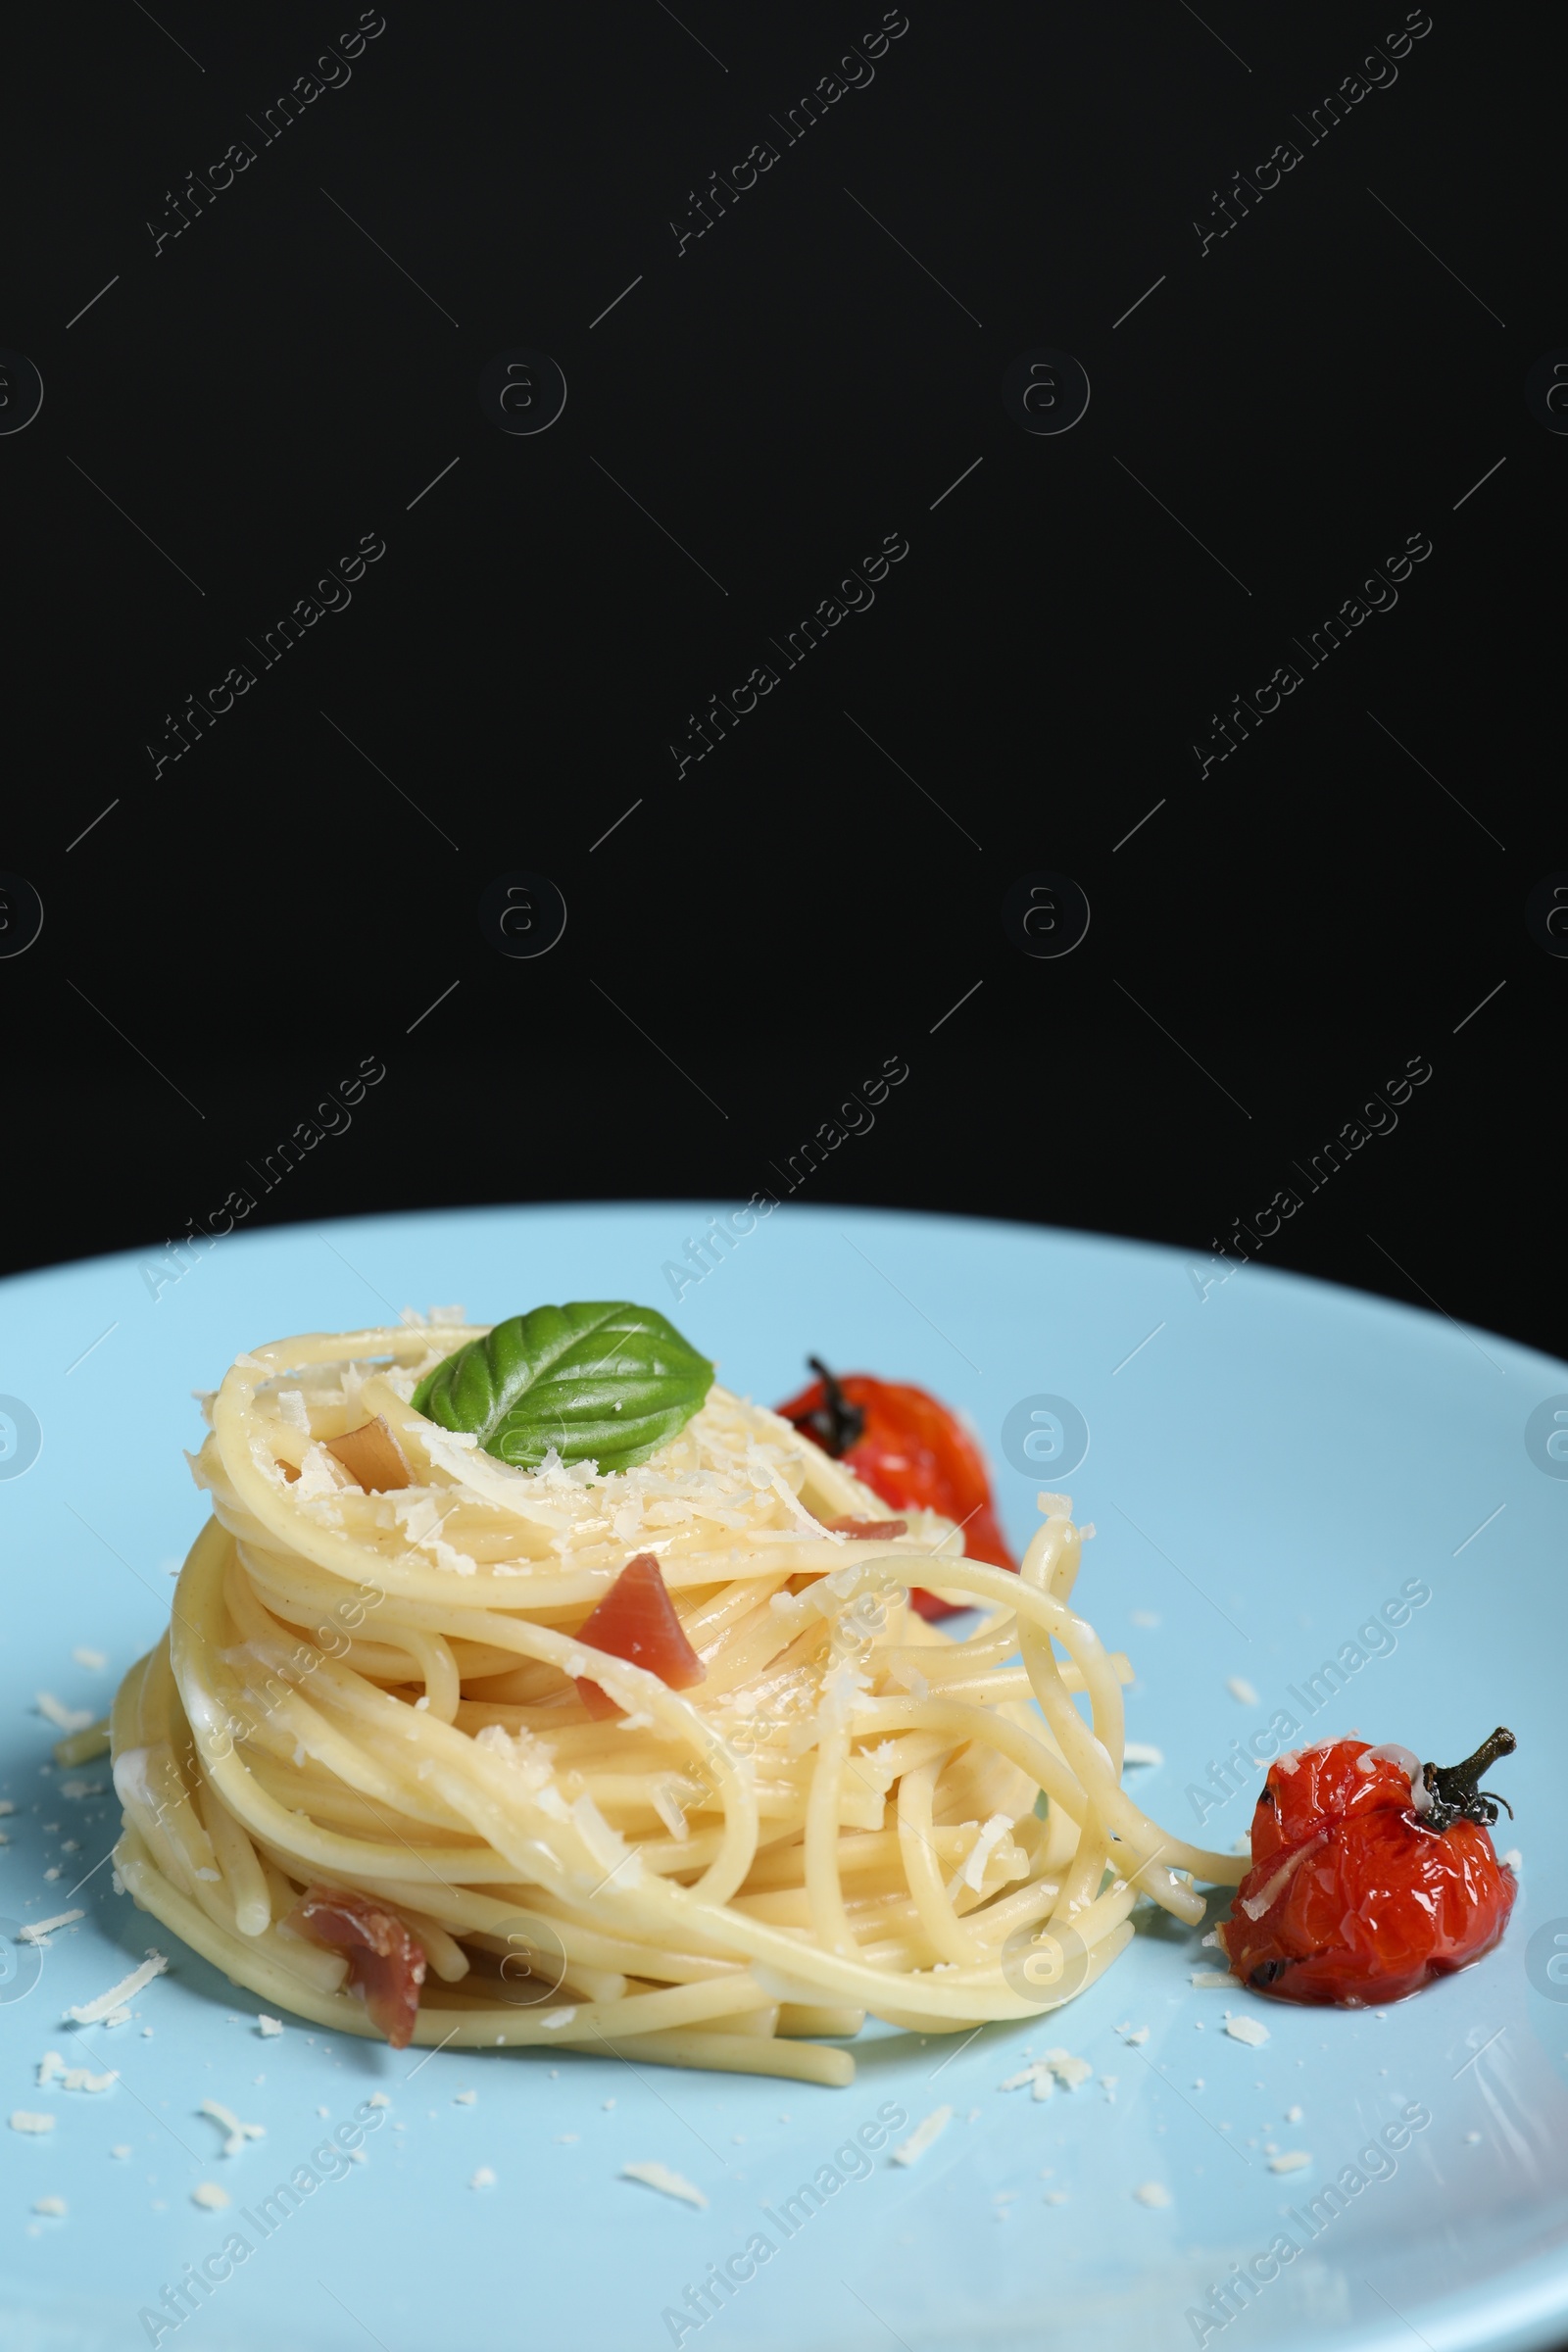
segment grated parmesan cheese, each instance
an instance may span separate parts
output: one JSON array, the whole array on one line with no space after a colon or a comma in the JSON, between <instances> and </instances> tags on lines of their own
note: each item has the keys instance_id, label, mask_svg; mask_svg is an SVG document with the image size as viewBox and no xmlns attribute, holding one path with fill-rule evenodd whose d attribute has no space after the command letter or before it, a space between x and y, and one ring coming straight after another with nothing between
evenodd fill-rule
<instances>
[{"instance_id":1,"label":"grated parmesan cheese","mask_svg":"<svg viewBox=\"0 0 1568 2352\"><path fill-rule=\"evenodd\" d=\"M951 1896L960 1883L977 1892L983 1891L983 1881L987 1863L994 1848L1011 1830L1013 1818L1001 1813L992 1814L979 1831L962 1868L947 1890Z\"/></svg>"},{"instance_id":2,"label":"grated parmesan cheese","mask_svg":"<svg viewBox=\"0 0 1568 2352\"><path fill-rule=\"evenodd\" d=\"M648 1786L648 1799L673 1839L683 1842L689 1838L690 1832L686 1814L678 1799L671 1780L667 1777L651 1782Z\"/></svg>"},{"instance_id":3,"label":"grated parmesan cheese","mask_svg":"<svg viewBox=\"0 0 1568 2352\"><path fill-rule=\"evenodd\" d=\"M1271 2036L1268 2028L1251 2016L1225 2014L1224 2030L1233 2038L1250 2047L1259 2047L1268 2042Z\"/></svg>"},{"instance_id":4,"label":"grated parmesan cheese","mask_svg":"<svg viewBox=\"0 0 1568 2352\"><path fill-rule=\"evenodd\" d=\"M53 1931L73 1925L86 1916L84 1909L76 1908L23 1927L18 1931L18 1942L32 1944L47 1943Z\"/></svg>"},{"instance_id":5,"label":"grated parmesan cheese","mask_svg":"<svg viewBox=\"0 0 1568 2352\"><path fill-rule=\"evenodd\" d=\"M228 2192L216 2182L201 2182L191 2191L192 2201L205 2210L217 2212L226 2208L231 2202Z\"/></svg>"},{"instance_id":6,"label":"grated parmesan cheese","mask_svg":"<svg viewBox=\"0 0 1568 2352\"><path fill-rule=\"evenodd\" d=\"M143 1963L116 1985L86 2003L70 2007L64 2013L66 2020L81 2025L97 2023L131 1998L156 1977L168 1968L167 1956L150 1950Z\"/></svg>"},{"instance_id":7,"label":"grated parmesan cheese","mask_svg":"<svg viewBox=\"0 0 1568 2352\"><path fill-rule=\"evenodd\" d=\"M908 2136L891 2151L893 2162L906 2167L914 2164L942 2134L951 2121L954 2111L951 2105L943 2104L927 2116Z\"/></svg>"},{"instance_id":8,"label":"grated parmesan cheese","mask_svg":"<svg viewBox=\"0 0 1568 2352\"><path fill-rule=\"evenodd\" d=\"M96 1721L92 1710L76 1710L69 1708L51 1692L39 1691L34 1695L37 1712L64 1734L71 1735L87 1729Z\"/></svg>"},{"instance_id":9,"label":"grated parmesan cheese","mask_svg":"<svg viewBox=\"0 0 1568 2352\"><path fill-rule=\"evenodd\" d=\"M481 2166L472 2174L467 2184L470 2189L479 2190L491 2188L496 2184L497 2177L493 2169L487 2166Z\"/></svg>"},{"instance_id":10,"label":"grated parmesan cheese","mask_svg":"<svg viewBox=\"0 0 1568 2352\"><path fill-rule=\"evenodd\" d=\"M1295 1873L1306 1859L1327 1842L1328 1832L1324 1830L1296 1849L1254 1895L1244 1898L1242 1908L1254 1923L1265 1913L1288 1885Z\"/></svg>"},{"instance_id":11,"label":"grated parmesan cheese","mask_svg":"<svg viewBox=\"0 0 1568 2352\"><path fill-rule=\"evenodd\" d=\"M1172 2201L1169 2191L1160 2181L1151 2180L1136 2186L1132 2193L1134 2198L1147 2208L1167 2208Z\"/></svg>"},{"instance_id":12,"label":"grated parmesan cheese","mask_svg":"<svg viewBox=\"0 0 1568 2352\"><path fill-rule=\"evenodd\" d=\"M1190 1979L1191 1985L1198 1988L1239 1988L1242 1982L1227 1970L1206 1969L1194 1972Z\"/></svg>"},{"instance_id":13,"label":"grated parmesan cheese","mask_svg":"<svg viewBox=\"0 0 1568 2352\"><path fill-rule=\"evenodd\" d=\"M1250 1706L1256 1706L1259 1702L1257 1693L1253 1686L1242 1676L1227 1677L1226 1688L1230 1694L1240 1703Z\"/></svg>"},{"instance_id":14,"label":"grated parmesan cheese","mask_svg":"<svg viewBox=\"0 0 1568 2352\"><path fill-rule=\"evenodd\" d=\"M66 2090L100 2093L108 2090L119 2078L115 2071L97 2074L84 2067L68 2067L59 2052L48 2050L38 2062L37 2086L48 2086L58 2079Z\"/></svg>"},{"instance_id":15,"label":"grated parmesan cheese","mask_svg":"<svg viewBox=\"0 0 1568 2352\"><path fill-rule=\"evenodd\" d=\"M242 2151L247 2140L267 2135L264 2125L242 2123L229 2107L214 2099L203 2099L197 2112L220 2124L226 2134L221 2154L225 2157L231 2157Z\"/></svg>"},{"instance_id":16,"label":"grated parmesan cheese","mask_svg":"<svg viewBox=\"0 0 1568 2352\"><path fill-rule=\"evenodd\" d=\"M287 1426L307 1436L311 1433L310 1417L303 1393L297 1389L277 1391L276 1396L277 1418Z\"/></svg>"},{"instance_id":17,"label":"grated parmesan cheese","mask_svg":"<svg viewBox=\"0 0 1568 2352\"><path fill-rule=\"evenodd\" d=\"M9 2116L9 2125L12 2130L21 2132L37 2134L49 2132L55 2129L56 2117L51 2113L42 2114L18 2109Z\"/></svg>"},{"instance_id":18,"label":"grated parmesan cheese","mask_svg":"<svg viewBox=\"0 0 1568 2352\"><path fill-rule=\"evenodd\" d=\"M275 2037L285 2031L281 2020L260 2013L257 2018L257 2025L262 2037Z\"/></svg>"},{"instance_id":19,"label":"grated parmesan cheese","mask_svg":"<svg viewBox=\"0 0 1568 2352\"><path fill-rule=\"evenodd\" d=\"M306 1448L299 1477L290 1490L299 1503L310 1504L333 1497L348 1482L346 1472L341 1478L335 1458L322 1443L313 1443Z\"/></svg>"},{"instance_id":20,"label":"grated parmesan cheese","mask_svg":"<svg viewBox=\"0 0 1568 2352\"><path fill-rule=\"evenodd\" d=\"M686 2202L705 2210L710 2202L704 2193L677 2172L658 2161L642 2161L622 2164L619 2176L637 2181L666 2196Z\"/></svg>"},{"instance_id":21,"label":"grated parmesan cheese","mask_svg":"<svg viewBox=\"0 0 1568 2352\"><path fill-rule=\"evenodd\" d=\"M1074 2091L1090 2079L1094 2070L1089 2061L1072 2055L1062 2048L1053 2048L1003 2082L999 2086L1004 2092L1032 2083L1032 2098L1039 2102L1050 2097L1056 2082L1069 2091Z\"/></svg>"},{"instance_id":22,"label":"grated parmesan cheese","mask_svg":"<svg viewBox=\"0 0 1568 2352\"><path fill-rule=\"evenodd\" d=\"M65 2199L58 2195L43 2195L34 2201L32 2208L34 2213L55 2218L65 2218L68 2208Z\"/></svg>"},{"instance_id":23,"label":"grated parmesan cheese","mask_svg":"<svg viewBox=\"0 0 1568 2352\"><path fill-rule=\"evenodd\" d=\"M90 1671L103 1671L108 1665L109 1661L106 1653L95 1648L80 1646L73 1647L71 1655L74 1662Z\"/></svg>"},{"instance_id":24,"label":"grated parmesan cheese","mask_svg":"<svg viewBox=\"0 0 1568 2352\"><path fill-rule=\"evenodd\" d=\"M1275 2154L1269 2157L1269 2169L1275 2174L1289 2174L1307 2167L1313 2160L1307 2151L1297 2150Z\"/></svg>"}]
</instances>

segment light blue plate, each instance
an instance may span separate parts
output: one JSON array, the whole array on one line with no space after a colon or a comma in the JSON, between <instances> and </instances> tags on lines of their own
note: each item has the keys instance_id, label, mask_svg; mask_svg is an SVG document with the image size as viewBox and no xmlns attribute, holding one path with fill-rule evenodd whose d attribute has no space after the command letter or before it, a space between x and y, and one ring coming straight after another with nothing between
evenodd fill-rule
<instances>
[{"instance_id":1,"label":"light blue plate","mask_svg":"<svg viewBox=\"0 0 1568 2352\"><path fill-rule=\"evenodd\" d=\"M128 2352L155 2334L139 2314L238 2230L252 2250L164 2343L244 2351L657 2350L678 2335L666 2313L762 2230L777 2248L684 2343L760 2352L1130 2352L1213 2342L1351 2352L1546 2345L1568 2322L1568 1967L1565 1853L1568 1480L1526 1421L1568 1388L1568 1367L1447 1320L1259 1270L1218 1284L1173 1251L1004 1225L839 1210L779 1210L676 1302L665 1271L709 1212L662 1205L495 1211L348 1222L225 1240L187 1268L117 1256L0 1286L0 1390L35 1414L42 1449L24 1475L0 1476L5 1596L0 1788L15 1805L0 1862L0 1910L21 1923L82 1903L88 1916L0 1987L0 2110L52 2114L47 2135L0 2129L0 2337L9 2352ZM662 1305L740 1389L771 1403L800 1383L806 1353L923 1383L971 1410L997 1461L1003 1516L1021 1546L1039 1485L1065 1486L1096 1527L1077 1596L1107 1642L1134 1656L1128 1730L1166 1758L1131 1774L1140 1798L1172 1828L1198 1833L1197 1785L1283 1708L1314 1739L1352 1729L1450 1762L1503 1721L1521 1751L1491 1777L1515 1802L1524 1886L1505 1943L1492 1958L1385 2014L1305 2011L1188 1982L1216 1956L1170 1923L1141 1936L1105 1981L1054 2020L986 2029L966 2044L887 2034L863 2042L858 2082L842 2091L535 2053L425 2057L305 2029L260 2037L257 2006L111 1890L112 1794L66 1796L51 1752L37 1691L94 1713L166 1621L171 1576L205 1512L180 1456L200 1432L189 1391L214 1385L240 1348L303 1329L355 1327L439 1300L493 1318L549 1299L622 1296ZM949 2103L955 2120L914 2170L845 2156L842 2185L788 2237L767 2220L890 2102L914 2121ZM1042 1394L1070 1400L1091 1435L1080 1466L1029 1473L999 1455L1008 1409ZM393 2102L364 2151L265 2235L250 2216L373 2090ZM153 1944L172 1959L122 2029L73 2030L61 2013L109 1987ZM1089 2059L1097 2080L1043 2103L998 2084L1051 2044ZM1226 2323L1212 2295L1287 2230L1304 2248ZM122 2078L107 2093L35 2086L47 2048ZM701 2186L703 2212L617 2177L623 2163L656 2159ZM1247 1827L1257 1778L1209 1809L1202 1836L1226 1848ZM267 2132L225 2159L208 2096ZM1384 2125L1425 2115L1397 2154L1356 2164ZM1348 1687L1308 1712L1311 1677L1344 1651ZM1222 2031L1228 2003L1269 2029L1258 2049ZM204 2180L230 2191L226 2214L191 2201ZM1307 2151L1307 2168L1275 2174L1268 2152Z\"/></svg>"}]
</instances>

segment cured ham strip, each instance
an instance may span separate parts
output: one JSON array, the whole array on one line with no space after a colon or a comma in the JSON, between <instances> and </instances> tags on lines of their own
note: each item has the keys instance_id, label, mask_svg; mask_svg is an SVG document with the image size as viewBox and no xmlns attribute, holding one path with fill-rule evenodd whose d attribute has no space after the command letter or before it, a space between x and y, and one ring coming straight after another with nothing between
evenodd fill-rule
<instances>
[{"instance_id":1,"label":"cured ham strip","mask_svg":"<svg viewBox=\"0 0 1568 2352\"><path fill-rule=\"evenodd\" d=\"M629 1562L578 1631L578 1642L653 1672L672 1690L686 1690L706 1680L706 1669L687 1639L653 1553L641 1553ZM623 1712L594 1681L579 1678L576 1686L591 1718L604 1719Z\"/></svg>"},{"instance_id":2,"label":"cured ham strip","mask_svg":"<svg viewBox=\"0 0 1568 2352\"><path fill-rule=\"evenodd\" d=\"M312 1885L287 1918L287 1926L312 1941L349 1956L351 1981L361 1993L371 2021L394 2048L406 2048L412 2040L426 1965L424 1952L398 1914L364 1893Z\"/></svg>"},{"instance_id":3,"label":"cured ham strip","mask_svg":"<svg viewBox=\"0 0 1568 2352\"><path fill-rule=\"evenodd\" d=\"M392 1492L407 1488L414 1482L410 1464L384 1417L378 1416L356 1429L326 1443L326 1448L365 1492Z\"/></svg>"}]
</instances>

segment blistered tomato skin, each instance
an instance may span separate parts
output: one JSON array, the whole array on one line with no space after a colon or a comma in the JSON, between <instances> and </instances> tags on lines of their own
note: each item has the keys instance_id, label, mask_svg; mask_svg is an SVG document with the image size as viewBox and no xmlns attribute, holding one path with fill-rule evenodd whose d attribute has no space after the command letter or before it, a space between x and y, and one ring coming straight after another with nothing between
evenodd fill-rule
<instances>
[{"instance_id":1,"label":"blistered tomato skin","mask_svg":"<svg viewBox=\"0 0 1568 2352\"><path fill-rule=\"evenodd\" d=\"M1410 1810L1411 1788L1405 1769L1392 1757L1373 1758L1370 1772L1361 1769L1360 1758L1369 1753L1370 1743L1360 1740L1344 1740L1301 1751L1290 1772L1273 1765L1254 1815L1251 1833L1251 1857L1255 1867L1300 1844L1327 1824L1350 1819L1372 1810Z\"/></svg>"},{"instance_id":2,"label":"blistered tomato skin","mask_svg":"<svg viewBox=\"0 0 1568 2352\"><path fill-rule=\"evenodd\" d=\"M1440 1802L1430 1819L1414 1810L1410 1779L1399 1762L1383 1756L1360 1768L1369 1743L1347 1740L1302 1752L1291 1771L1272 1766L1252 1824L1252 1865L1218 1935L1233 1974L1255 1989L1302 2003L1371 2006L1402 1999L1439 1976L1469 1964L1494 1947L1506 1926L1517 1888L1512 1871L1497 1858L1482 1812L1494 1819L1496 1803L1456 1779L1465 1767L1437 1778L1455 1787L1473 1810Z\"/></svg>"},{"instance_id":3,"label":"blistered tomato skin","mask_svg":"<svg viewBox=\"0 0 1568 2352\"><path fill-rule=\"evenodd\" d=\"M1011 1570L1017 1567L996 1519L984 1456L955 1413L924 1390L853 1373L838 1380L827 1374L777 1408L780 1414L843 1463L893 1509L929 1508L961 1525L965 1557ZM910 1594L914 1606L929 1619L956 1613L953 1606L918 1589Z\"/></svg>"}]
</instances>

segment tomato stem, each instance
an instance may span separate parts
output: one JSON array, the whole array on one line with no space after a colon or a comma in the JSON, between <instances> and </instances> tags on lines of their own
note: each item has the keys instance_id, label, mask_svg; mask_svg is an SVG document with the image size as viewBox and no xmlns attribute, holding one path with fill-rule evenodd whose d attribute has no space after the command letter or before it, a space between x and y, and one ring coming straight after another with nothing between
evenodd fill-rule
<instances>
[{"instance_id":1,"label":"tomato stem","mask_svg":"<svg viewBox=\"0 0 1568 2352\"><path fill-rule=\"evenodd\" d=\"M865 1412L848 1399L839 1381L819 1358L811 1356L807 1359L808 1366L822 1382L825 1394L822 1402L794 1420L793 1426L808 1432L831 1458L840 1459L859 1440L864 1428Z\"/></svg>"},{"instance_id":2,"label":"tomato stem","mask_svg":"<svg viewBox=\"0 0 1568 2352\"><path fill-rule=\"evenodd\" d=\"M1429 1762L1422 1767L1423 1782L1432 1799L1431 1808L1423 1818L1428 1827L1441 1833L1462 1817L1491 1828L1497 1821L1499 1808L1513 1812L1507 1800L1479 1788L1480 1780L1494 1763L1516 1750L1517 1742L1512 1732L1499 1726L1471 1756L1453 1767L1438 1767Z\"/></svg>"}]
</instances>

